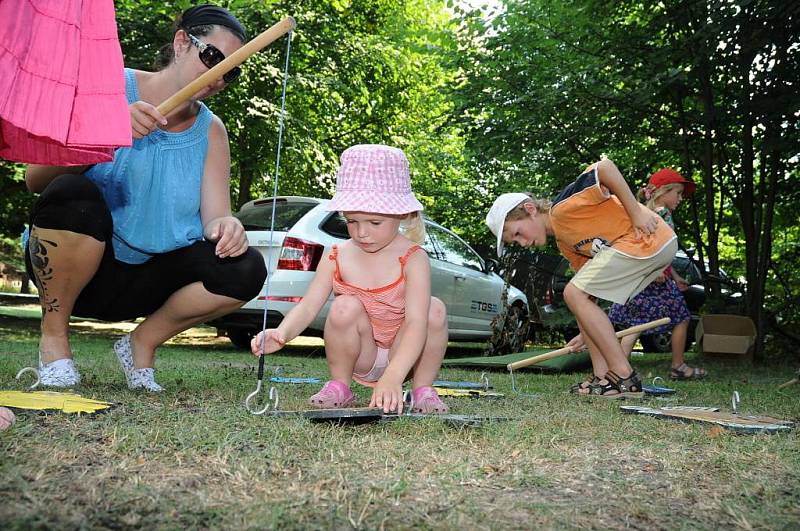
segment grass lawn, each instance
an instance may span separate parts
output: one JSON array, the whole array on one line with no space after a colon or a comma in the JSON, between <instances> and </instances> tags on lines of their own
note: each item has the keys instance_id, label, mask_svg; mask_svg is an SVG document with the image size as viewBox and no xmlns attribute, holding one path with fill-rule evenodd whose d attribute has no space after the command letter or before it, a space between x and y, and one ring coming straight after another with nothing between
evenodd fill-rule
<instances>
[{"instance_id":1,"label":"grass lawn","mask_svg":"<svg viewBox=\"0 0 800 531\"><path fill-rule=\"evenodd\" d=\"M110 345L131 323L100 326L75 321L73 347L83 381L77 392L117 404L110 412L89 416L19 413L16 425L0 434L0 529L152 528L285 528L290 529L405 528L486 529L574 528L701 529L729 528L796 529L800 528L800 447L797 431L775 435L738 435L711 427L622 414L618 402L575 397L564 392L582 374L550 375L521 371L516 384L534 397L513 395L507 372L490 373L490 381L505 399L447 399L454 413L506 415L517 419L476 428L454 428L434 419L349 426L314 424L302 419L253 416L242 405L256 383L256 361L207 329L194 329L160 349L156 373L166 392L156 396L127 390ZM718 406L728 411L733 390L741 393L740 411L800 421L800 384L777 391L776 386L790 379L797 366L741 368L703 360L712 375L704 382L674 383L678 393L668 400L647 399L647 404ZM36 364L38 322L34 316L0 312L0 389L23 389L13 378L20 368ZM268 358L268 368L283 367L281 375L326 377L326 366L320 342L286 347L284 354ZM282 409L301 408L317 386L279 385ZM642 373L650 377L668 374L668 356L646 355L633 360ZM440 377L450 380L477 380L481 370L444 369ZM479 355L481 350L454 346L451 355ZM358 387L357 393L366 402L369 391Z\"/></svg>"}]
</instances>

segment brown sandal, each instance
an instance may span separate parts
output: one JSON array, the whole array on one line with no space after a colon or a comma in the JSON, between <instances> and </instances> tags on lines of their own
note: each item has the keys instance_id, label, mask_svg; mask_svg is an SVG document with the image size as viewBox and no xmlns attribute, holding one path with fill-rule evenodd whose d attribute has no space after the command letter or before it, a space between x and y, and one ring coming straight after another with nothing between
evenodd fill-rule
<instances>
[{"instance_id":1,"label":"brown sandal","mask_svg":"<svg viewBox=\"0 0 800 531\"><path fill-rule=\"evenodd\" d=\"M640 377L635 370L628 377L622 378L613 371L609 371L603 379L608 383L603 384L599 382L589 386L589 395L595 397L601 397L611 399L638 398L642 398L644 395Z\"/></svg>"},{"instance_id":2,"label":"brown sandal","mask_svg":"<svg viewBox=\"0 0 800 531\"><path fill-rule=\"evenodd\" d=\"M699 380L705 378L708 374L705 369L697 367L693 368L684 363L683 363L678 367L671 368L670 379L673 380Z\"/></svg>"}]
</instances>

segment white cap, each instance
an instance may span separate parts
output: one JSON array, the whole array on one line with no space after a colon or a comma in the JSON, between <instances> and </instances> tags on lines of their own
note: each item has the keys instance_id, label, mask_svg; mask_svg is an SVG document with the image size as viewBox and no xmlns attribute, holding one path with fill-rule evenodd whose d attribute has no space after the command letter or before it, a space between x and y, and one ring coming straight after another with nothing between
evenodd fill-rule
<instances>
[{"instance_id":1,"label":"white cap","mask_svg":"<svg viewBox=\"0 0 800 531\"><path fill-rule=\"evenodd\" d=\"M495 200L486 217L485 222L493 234L497 236L497 242L496 246L498 257L502 256L504 248L504 244L502 240L503 230L507 214L513 209L524 201L532 199L528 195L521 193L506 193L501 195Z\"/></svg>"}]
</instances>

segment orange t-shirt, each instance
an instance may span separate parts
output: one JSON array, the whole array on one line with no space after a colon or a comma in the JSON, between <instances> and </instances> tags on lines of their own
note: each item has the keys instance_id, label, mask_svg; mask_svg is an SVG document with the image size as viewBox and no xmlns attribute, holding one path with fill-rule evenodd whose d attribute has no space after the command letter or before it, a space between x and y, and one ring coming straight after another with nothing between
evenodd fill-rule
<instances>
[{"instance_id":1,"label":"orange t-shirt","mask_svg":"<svg viewBox=\"0 0 800 531\"><path fill-rule=\"evenodd\" d=\"M596 167L582 174L556 197L550 211L551 224L560 251L570 263L574 271L578 271L581 267L604 247L610 246L619 253L634 258L648 258L658 253L663 247L676 238L674 231L659 217L655 233L635 238L634 228L629 215L617 197L609 193L607 189L600 185ZM638 204L639 208L649 211L644 205Z\"/></svg>"}]
</instances>

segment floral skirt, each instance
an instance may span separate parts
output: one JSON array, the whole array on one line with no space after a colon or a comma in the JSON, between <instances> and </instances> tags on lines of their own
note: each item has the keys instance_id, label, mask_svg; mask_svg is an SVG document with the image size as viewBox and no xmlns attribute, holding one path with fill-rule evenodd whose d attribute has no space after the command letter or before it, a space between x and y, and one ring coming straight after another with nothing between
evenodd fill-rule
<instances>
[{"instance_id":1,"label":"floral skirt","mask_svg":"<svg viewBox=\"0 0 800 531\"><path fill-rule=\"evenodd\" d=\"M674 280L669 279L662 283L654 282L649 285L640 293L623 305L613 304L608 314L610 320L615 324L620 325L626 328L666 317L670 317L671 323L643 332L643 335L647 335L669 331L676 325L683 321L689 320L691 316L683 296Z\"/></svg>"}]
</instances>

